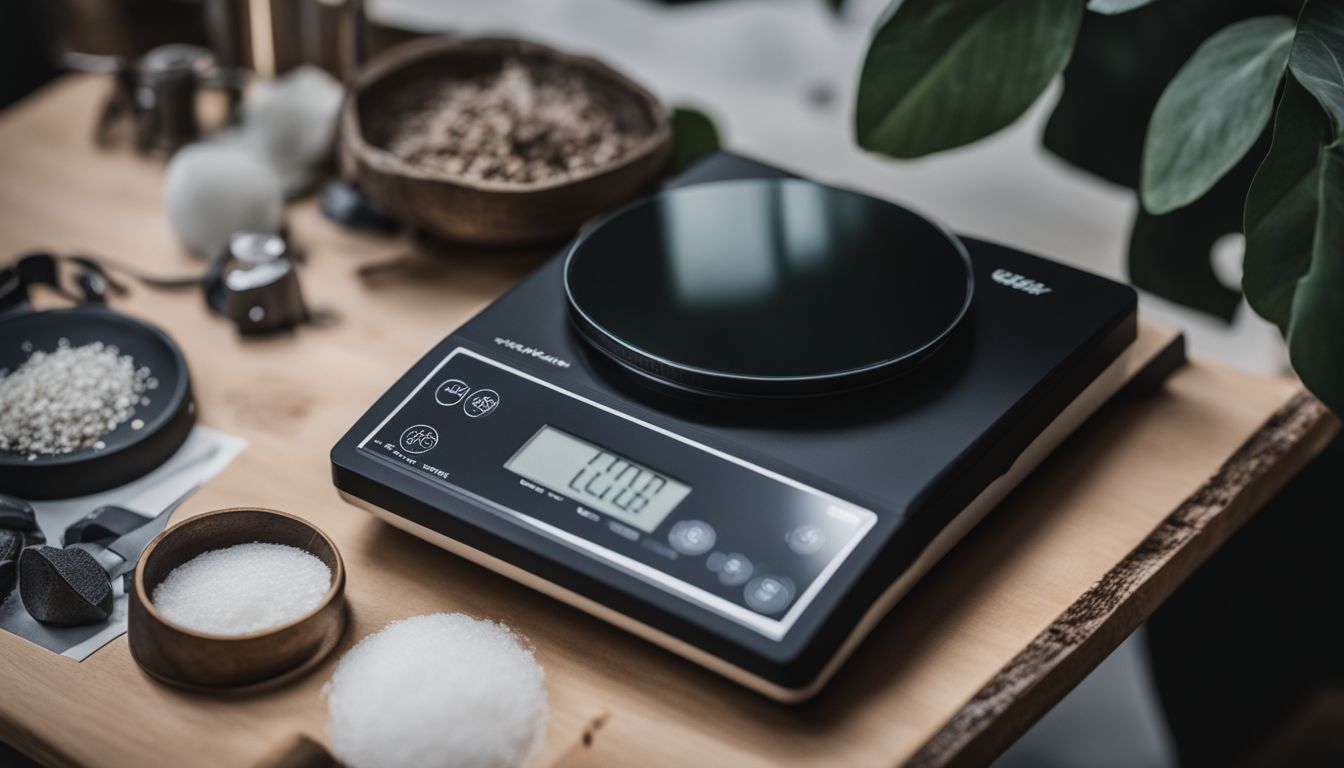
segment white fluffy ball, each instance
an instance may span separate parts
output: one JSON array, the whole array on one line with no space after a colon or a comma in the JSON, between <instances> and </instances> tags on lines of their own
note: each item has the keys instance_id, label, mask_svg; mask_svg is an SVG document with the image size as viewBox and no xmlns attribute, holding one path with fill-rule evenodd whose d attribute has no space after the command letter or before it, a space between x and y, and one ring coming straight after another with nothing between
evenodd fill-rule
<instances>
[{"instance_id":1,"label":"white fluffy ball","mask_svg":"<svg viewBox=\"0 0 1344 768\"><path fill-rule=\"evenodd\" d=\"M395 622L362 640L341 659L324 691L329 704L328 738L334 754L349 768L500 768L522 764L542 745L549 708L542 668L506 626L457 614L432 614Z\"/></svg>"},{"instance_id":2,"label":"white fluffy ball","mask_svg":"<svg viewBox=\"0 0 1344 768\"><path fill-rule=\"evenodd\" d=\"M165 208L170 227L188 248L202 256L212 256L226 245L231 235L240 231L278 233L281 227L283 198L280 184L274 173L244 149L224 144L200 143L188 146L178 151L168 165L165 186Z\"/></svg>"},{"instance_id":3,"label":"white fluffy ball","mask_svg":"<svg viewBox=\"0 0 1344 768\"><path fill-rule=\"evenodd\" d=\"M304 64L275 81L257 83L250 92L244 106L242 139L280 178L286 194L303 192L313 181L316 173L331 154L336 130L337 119L343 96L343 86L323 70Z\"/></svg>"}]
</instances>

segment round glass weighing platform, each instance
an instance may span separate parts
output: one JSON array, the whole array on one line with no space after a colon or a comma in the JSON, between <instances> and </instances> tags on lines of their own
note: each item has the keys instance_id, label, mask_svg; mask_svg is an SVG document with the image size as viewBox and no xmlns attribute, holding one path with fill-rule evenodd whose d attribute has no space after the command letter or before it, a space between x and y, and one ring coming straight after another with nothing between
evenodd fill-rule
<instances>
[{"instance_id":1,"label":"round glass weighing platform","mask_svg":"<svg viewBox=\"0 0 1344 768\"><path fill-rule=\"evenodd\" d=\"M817 395L868 385L905 373L935 351L968 310L974 289L969 256L957 237L906 208L856 193L799 180L746 180L703 184L670 190L619 211L580 236L569 253L564 276L571 317L584 339L629 370L682 390L736 397Z\"/></svg>"}]
</instances>

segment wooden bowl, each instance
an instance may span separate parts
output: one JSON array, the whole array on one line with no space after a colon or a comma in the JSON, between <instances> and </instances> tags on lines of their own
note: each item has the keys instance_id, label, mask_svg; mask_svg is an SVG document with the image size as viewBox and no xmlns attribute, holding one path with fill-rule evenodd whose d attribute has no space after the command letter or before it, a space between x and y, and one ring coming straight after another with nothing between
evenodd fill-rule
<instances>
[{"instance_id":1,"label":"wooden bowl","mask_svg":"<svg viewBox=\"0 0 1344 768\"><path fill-rule=\"evenodd\" d=\"M569 55L541 45L513 39L489 38L466 39L426 38L392 48L371 62L352 84L341 113L341 164L344 175L357 183L367 196L393 217L444 238L484 245L508 246L556 242L570 237L590 218L616 208L653 189L671 153L671 131L664 108L650 92L595 59ZM375 116L387 115L401 92L430 80L454 80L498 70L506 59L518 59L525 65L558 65L580 72L595 87L634 103L647 118L649 133L639 145L610 164L559 180L534 183L470 180L406 162L380 144Z\"/></svg>"},{"instance_id":2,"label":"wooden bowl","mask_svg":"<svg viewBox=\"0 0 1344 768\"><path fill-rule=\"evenodd\" d=\"M244 692L277 685L301 675L319 663L338 644L347 622L344 593L345 575L342 559L332 540L321 531L298 517L277 511L255 508L233 508L210 512L187 519L165 530L144 550L135 572L133 590L128 603L128 641L133 658L149 675L162 682L192 690L210 692ZM293 546L315 555L331 569L333 584L321 603L307 615L276 627L242 635L215 635L183 627L164 618L154 607L150 598L154 588L176 567L205 552L252 541Z\"/></svg>"}]
</instances>

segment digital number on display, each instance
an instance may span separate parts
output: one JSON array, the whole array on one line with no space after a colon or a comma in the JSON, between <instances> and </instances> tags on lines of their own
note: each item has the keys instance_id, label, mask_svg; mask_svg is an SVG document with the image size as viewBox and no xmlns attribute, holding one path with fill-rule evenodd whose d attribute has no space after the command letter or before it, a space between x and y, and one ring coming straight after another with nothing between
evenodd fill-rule
<instances>
[{"instance_id":1,"label":"digital number on display","mask_svg":"<svg viewBox=\"0 0 1344 768\"><path fill-rule=\"evenodd\" d=\"M604 513L646 532L652 532L690 492L691 487L623 457L545 425L505 464L506 468L553 491L567 496L594 510Z\"/></svg>"}]
</instances>

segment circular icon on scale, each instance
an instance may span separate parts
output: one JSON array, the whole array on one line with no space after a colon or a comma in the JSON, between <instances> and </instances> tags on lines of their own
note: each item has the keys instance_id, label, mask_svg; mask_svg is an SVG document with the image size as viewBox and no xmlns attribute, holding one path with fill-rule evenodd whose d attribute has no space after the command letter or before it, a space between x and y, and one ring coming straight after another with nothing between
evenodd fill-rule
<instances>
[{"instance_id":1,"label":"circular icon on scale","mask_svg":"<svg viewBox=\"0 0 1344 768\"><path fill-rule=\"evenodd\" d=\"M450 407L458 405L470 391L470 386L465 382L459 379L448 379L439 385L435 392L435 398L437 403L442 406Z\"/></svg>"},{"instance_id":2,"label":"circular icon on scale","mask_svg":"<svg viewBox=\"0 0 1344 768\"><path fill-rule=\"evenodd\" d=\"M463 405L464 412L470 417L476 418L488 415L496 408L500 400L498 393L489 389L481 389L471 394Z\"/></svg>"},{"instance_id":3,"label":"circular icon on scale","mask_svg":"<svg viewBox=\"0 0 1344 768\"><path fill-rule=\"evenodd\" d=\"M786 542L790 549L799 555L808 555L816 553L826 544L826 538L824 532L817 526L808 524L798 527L789 532L786 537Z\"/></svg>"},{"instance_id":4,"label":"circular icon on scale","mask_svg":"<svg viewBox=\"0 0 1344 768\"><path fill-rule=\"evenodd\" d=\"M747 586L744 593L745 599L749 607L762 614L770 614L777 613L787 607L794 597L794 586L791 580L781 577L765 576L753 579Z\"/></svg>"},{"instance_id":5,"label":"circular icon on scale","mask_svg":"<svg viewBox=\"0 0 1344 768\"><path fill-rule=\"evenodd\" d=\"M439 437L435 429L427 425L415 425L404 430L400 438L399 443L402 450L411 454L419 454L427 452L437 445Z\"/></svg>"},{"instance_id":6,"label":"circular icon on scale","mask_svg":"<svg viewBox=\"0 0 1344 768\"><path fill-rule=\"evenodd\" d=\"M671 527L668 537L669 543L673 549L684 555L697 556L705 553L712 549L716 541L716 534L713 528L707 523L697 520L679 521Z\"/></svg>"},{"instance_id":7,"label":"circular icon on scale","mask_svg":"<svg viewBox=\"0 0 1344 768\"><path fill-rule=\"evenodd\" d=\"M719 571L719 581L728 586L739 586L745 583L752 575L754 568L750 560L740 553L730 553L723 562Z\"/></svg>"}]
</instances>

